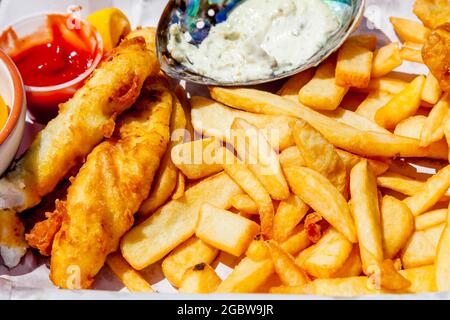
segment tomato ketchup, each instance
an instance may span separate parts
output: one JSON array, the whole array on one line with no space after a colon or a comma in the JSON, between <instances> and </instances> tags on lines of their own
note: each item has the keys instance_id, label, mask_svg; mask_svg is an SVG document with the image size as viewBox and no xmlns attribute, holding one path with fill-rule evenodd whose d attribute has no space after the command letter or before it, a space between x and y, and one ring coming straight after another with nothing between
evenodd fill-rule
<instances>
[{"instance_id":1,"label":"tomato ketchup","mask_svg":"<svg viewBox=\"0 0 450 320\"><path fill-rule=\"evenodd\" d=\"M0 35L0 49L4 50L13 60L20 71L26 89L28 110L33 119L44 124L57 115L60 104L68 101L83 84L103 58L103 49L101 37L94 27L84 20L76 19L66 14L45 14L27 18L10 27Z\"/></svg>"}]
</instances>

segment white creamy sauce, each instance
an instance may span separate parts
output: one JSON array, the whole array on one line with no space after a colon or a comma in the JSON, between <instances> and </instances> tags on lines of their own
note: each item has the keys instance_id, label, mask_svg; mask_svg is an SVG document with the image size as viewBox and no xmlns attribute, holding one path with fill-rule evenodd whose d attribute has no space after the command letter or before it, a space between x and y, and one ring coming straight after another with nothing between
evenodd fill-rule
<instances>
[{"instance_id":1,"label":"white creamy sauce","mask_svg":"<svg viewBox=\"0 0 450 320\"><path fill-rule=\"evenodd\" d=\"M321 49L332 34L340 26L336 17L328 6L320 0L247 0L232 11L226 21L211 28L208 36L198 47L189 43L190 37L188 33L183 34L178 23L170 27L168 49L174 59L195 72L222 82L240 82L265 78L291 70L305 62Z\"/></svg>"}]
</instances>

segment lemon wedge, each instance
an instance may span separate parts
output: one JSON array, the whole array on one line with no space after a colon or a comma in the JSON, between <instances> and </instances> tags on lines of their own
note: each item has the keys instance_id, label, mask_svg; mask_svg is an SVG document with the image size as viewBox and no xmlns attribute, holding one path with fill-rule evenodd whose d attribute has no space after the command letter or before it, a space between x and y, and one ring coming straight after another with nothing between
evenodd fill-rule
<instances>
[{"instance_id":1,"label":"lemon wedge","mask_svg":"<svg viewBox=\"0 0 450 320\"><path fill-rule=\"evenodd\" d=\"M8 118L8 116L9 110L2 97L0 95L0 132L4 127Z\"/></svg>"},{"instance_id":2,"label":"lemon wedge","mask_svg":"<svg viewBox=\"0 0 450 320\"><path fill-rule=\"evenodd\" d=\"M120 10L116 8L107 8L95 12L91 14L87 17L88 22L92 24L95 27L102 37L104 50L107 52L111 50L118 45L121 40L131 31L131 26L129 21L125 14Z\"/></svg>"}]
</instances>

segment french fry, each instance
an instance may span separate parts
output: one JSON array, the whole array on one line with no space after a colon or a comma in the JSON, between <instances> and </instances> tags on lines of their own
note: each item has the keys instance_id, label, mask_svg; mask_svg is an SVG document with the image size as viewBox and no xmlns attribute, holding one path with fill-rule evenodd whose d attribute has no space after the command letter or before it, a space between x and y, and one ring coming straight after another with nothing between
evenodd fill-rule
<instances>
[{"instance_id":1,"label":"french fry","mask_svg":"<svg viewBox=\"0 0 450 320\"><path fill-rule=\"evenodd\" d=\"M414 12L417 16L423 23L427 27L433 29L442 24L450 20L450 5L447 0L416 0L413 9Z\"/></svg>"},{"instance_id":2,"label":"french fry","mask_svg":"<svg viewBox=\"0 0 450 320\"><path fill-rule=\"evenodd\" d=\"M235 196L231 199L232 207L238 210L239 211L249 215L257 215L258 213L258 207L255 201L249 196L245 194L241 194Z\"/></svg>"},{"instance_id":3,"label":"french fry","mask_svg":"<svg viewBox=\"0 0 450 320\"><path fill-rule=\"evenodd\" d=\"M350 174L352 168L362 160L365 159L361 157L345 151L344 150L336 149L337 152L340 157L343 161L345 165L347 172ZM371 159L367 159L369 165L376 176L379 176L386 172L389 168L389 164L385 162L375 160Z\"/></svg>"},{"instance_id":4,"label":"french fry","mask_svg":"<svg viewBox=\"0 0 450 320\"><path fill-rule=\"evenodd\" d=\"M293 192L312 208L316 211L351 242L355 243L357 241L355 228L348 205L342 194L332 185L330 181L320 174L308 168L300 167L290 167L285 169L286 176Z\"/></svg>"},{"instance_id":5,"label":"french fry","mask_svg":"<svg viewBox=\"0 0 450 320\"><path fill-rule=\"evenodd\" d=\"M237 257L241 256L247 249L253 239L260 231L259 225L252 221L230 212L220 209L208 204L204 204L200 210L200 215L196 230L196 236L210 245Z\"/></svg>"},{"instance_id":6,"label":"french fry","mask_svg":"<svg viewBox=\"0 0 450 320\"><path fill-rule=\"evenodd\" d=\"M424 183L422 190L418 193L404 200L405 204L410 208L414 216L417 216L425 212L431 208L445 195L448 190L450 186L450 165L441 170L435 175L433 176Z\"/></svg>"},{"instance_id":7,"label":"french fry","mask_svg":"<svg viewBox=\"0 0 450 320\"><path fill-rule=\"evenodd\" d=\"M435 105L439 100L442 94L442 90L439 84L439 81L434 76L431 72L427 75L422 94L422 100L433 105Z\"/></svg>"},{"instance_id":8,"label":"french fry","mask_svg":"<svg viewBox=\"0 0 450 320\"><path fill-rule=\"evenodd\" d=\"M290 99L294 101L298 101L298 97L300 89L305 85L313 78L314 74L314 69L309 69L293 76L289 79L277 93L279 95L285 98Z\"/></svg>"},{"instance_id":9,"label":"french fry","mask_svg":"<svg viewBox=\"0 0 450 320\"><path fill-rule=\"evenodd\" d=\"M359 34L361 35L352 36L348 38L346 42L355 45L365 48L368 50L373 51L376 49L377 43L377 39L376 35L372 34Z\"/></svg>"},{"instance_id":10,"label":"french fry","mask_svg":"<svg viewBox=\"0 0 450 320\"><path fill-rule=\"evenodd\" d=\"M424 183L408 177L398 174L394 172L387 172L377 178L377 183L379 187L390 189L400 193L408 196L412 196L419 193L423 190Z\"/></svg>"},{"instance_id":11,"label":"french fry","mask_svg":"<svg viewBox=\"0 0 450 320\"><path fill-rule=\"evenodd\" d=\"M195 234L198 217L200 209L205 202L223 209L227 209L231 207L231 198L237 194L243 193L240 188L226 173L222 173L202 181L186 191L184 197L178 200L174 200L168 203L157 211L148 219L130 231L122 238L121 245L121 251L125 259L137 270L141 270L161 259L172 250ZM165 233L160 231L165 229Z\"/></svg>"},{"instance_id":12,"label":"french fry","mask_svg":"<svg viewBox=\"0 0 450 320\"><path fill-rule=\"evenodd\" d=\"M396 135L411 138L420 140L422 131L427 119L428 118L422 115L416 115L418 116L413 116L401 121L395 128L394 133Z\"/></svg>"},{"instance_id":13,"label":"french fry","mask_svg":"<svg viewBox=\"0 0 450 320\"><path fill-rule=\"evenodd\" d=\"M440 140L444 138L444 125L449 113L450 103L450 96L447 94L442 97L442 99L434 106L425 122L421 132L421 146L428 146L432 143Z\"/></svg>"},{"instance_id":14,"label":"french fry","mask_svg":"<svg viewBox=\"0 0 450 320\"><path fill-rule=\"evenodd\" d=\"M420 107L422 91L425 80L425 77L419 76L412 82L401 92L397 95L384 106L377 111L375 115L375 121L381 126L390 129L395 127L398 123L407 118L414 115Z\"/></svg>"},{"instance_id":15,"label":"french fry","mask_svg":"<svg viewBox=\"0 0 450 320\"><path fill-rule=\"evenodd\" d=\"M154 292L154 291L150 284L143 278L141 274L133 269L125 260L120 253L114 253L109 255L106 261L106 263L108 266L127 288L131 292Z\"/></svg>"},{"instance_id":16,"label":"french fry","mask_svg":"<svg viewBox=\"0 0 450 320\"><path fill-rule=\"evenodd\" d=\"M185 192L186 184L186 178L182 172L179 172L178 175L177 184L174 192L172 196L173 201L174 200L177 200L183 197Z\"/></svg>"},{"instance_id":17,"label":"french fry","mask_svg":"<svg viewBox=\"0 0 450 320\"><path fill-rule=\"evenodd\" d=\"M265 115L241 111L230 108L207 98L195 96L191 98L192 109L191 113L193 126L200 133L207 136L213 136L225 141L229 142L231 137L231 125L237 117L243 119L260 129L272 147L276 150L283 150L295 144L292 137L289 123L294 120L292 117L276 114L277 115Z\"/></svg>"},{"instance_id":18,"label":"french fry","mask_svg":"<svg viewBox=\"0 0 450 320\"><path fill-rule=\"evenodd\" d=\"M424 63L421 50L420 50L405 46L403 46L400 51L400 56L402 60L407 61L424 64L422 63Z\"/></svg>"},{"instance_id":19,"label":"french fry","mask_svg":"<svg viewBox=\"0 0 450 320\"><path fill-rule=\"evenodd\" d=\"M287 253L292 255L296 255L301 251L309 247L312 243L309 238L304 226L300 225L293 231L291 236L285 241L281 244L281 248Z\"/></svg>"},{"instance_id":20,"label":"french fry","mask_svg":"<svg viewBox=\"0 0 450 320\"><path fill-rule=\"evenodd\" d=\"M435 265L425 266L421 267L408 269L404 270L400 270L399 273L408 280L412 284L403 292L410 293L420 293L433 292L437 291L436 287L435 272Z\"/></svg>"},{"instance_id":21,"label":"french fry","mask_svg":"<svg viewBox=\"0 0 450 320\"><path fill-rule=\"evenodd\" d=\"M273 226L273 237L277 242L282 243L286 240L291 236L294 229L302 220L305 216L309 209L309 208L299 197L295 195L291 195L287 200L281 201L277 209L276 213L274 217Z\"/></svg>"},{"instance_id":22,"label":"french fry","mask_svg":"<svg viewBox=\"0 0 450 320\"><path fill-rule=\"evenodd\" d=\"M402 263L405 269L407 269L419 267L434 264L436 256L437 247L445 226L445 224L443 224L424 230L414 232L406 245L402 250L401 255Z\"/></svg>"},{"instance_id":23,"label":"french fry","mask_svg":"<svg viewBox=\"0 0 450 320\"><path fill-rule=\"evenodd\" d=\"M302 87L299 93L299 101L304 104L314 109L323 110L335 110L341 103L344 97L348 91L348 87L339 86L336 82L335 72L337 64L331 58L319 66L312 80Z\"/></svg>"},{"instance_id":24,"label":"french fry","mask_svg":"<svg viewBox=\"0 0 450 320\"><path fill-rule=\"evenodd\" d=\"M260 131L254 126L242 119L238 118L232 123L233 135L232 144L238 154L244 162L260 181L274 200L283 200L288 198L290 193L287 183L282 171L277 155Z\"/></svg>"},{"instance_id":25,"label":"french fry","mask_svg":"<svg viewBox=\"0 0 450 320\"><path fill-rule=\"evenodd\" d=\"M220 284L215 293L253 293L267 281L274 273L274 266L270 258L262 261L254 261L249 258L244 258L235 268L231 274Z\"/></svg>"},{"instance_id":26,"label":"french fry","mask_svg":"<svg viewBox=\"0 0 450 320\"><path fill-rule=\"evenodd\" d=\"M270 253L268 249L262 236L263 235L257 235L253 241L250 244L245 254L248 257L254 261L261 261L269 259L271 259Z\"/></svg>"},{"instance_id":27,"label":"french fry","mask_svg":"<svg viewBox=\"0 0 450 320\"><path fill-rule=\"evenodd\" d=\"M265 242L270 254L276 272L279 276L283 284L289 286L300 286L305 284L308 282L308 278L304 272L296 265L294 259L285 252L283 250L274 240Z\"/></svg>"},{"instance_id":28,"label":"french fry","mask_svg":"<svg viewBox=\"0 0 450 320\"><path fill-rule=\"evenodd\" d=\"M344 163L337 153L333 145L329 142L316 130L307 123L298 119L297 121L292 123L291 126L295 142L300 151L305 162L306 166L318 172L328 179L341 193L345 193L347 185L347 172Z\"/></svg>"},{"instance_id":29,"label":"french fry","mask_svg":"<svg viewBox=\"0 0 450 320\"><path fill-rule=\"evenodd\" d=\"M353 245L342 234L331 228L324 235L318 243L301 252L295 261L298 266L309 274L316 278L329 278L334 274L340 270L348 259L352 251Z\"/></svg>"},{"instance_id":30,"label":"french fry","mask_svg":"<svg viewBox=\"0 0 450 320\"><path fill-rule=\"evenodd\" d=\"M428 229L436 226L446 222L448 213L448 209L436 209L438 210L433 210L425 213L419 216L415 217L415 230L420 231Z\"/></svg>"},{"instance_id":31,"label":"french fry","mask_svg":"<svg viewBox=\"0 0 450 320\"><path fill-rule=\"evenodd\" d=\"M406 19L401 18L391 17L390 20L397 34L402 41L402 42L406 42L425 43L427 39L431 32L430 30L418 22Z\"/></svg>"},{"instance_id":32,"label":"french fry","mask_svg":"<svg viewBox=\"0 0 450 320\"><path fill-rule=\"evenodd\" d=\"M391 259L395 257L398 252L402 249L407 242L414 231L414 218L410 210L402 201L390 196L385 196L382 201L381 210L381 217L382 235L384 254L384 259Z\"/></svg>"},{"instance_id":33,"label":"french fry","mask_svg":"<svg viewBox=\"0 0 450 320\"><path fill-rule=\"evenodd\" d=\"M409 82L408 82L403 79L398 78L391 74L378 78L372 78L367 88L357 89L359 88L351 88L352 91L360 92L371 93L375 91L379 91L387 93L392 95L396 95L406 88Z\"/></svg>"},{"instance_id":34,"label":"french fry","mask_svg":"<svg viewBox=\"0 0 450 320\"><path fill-rule=\"evenodd\" d=\"M360 253L363 266L364 273L369 276L369 269L373 266L380 266L383 260L383 253L380 214L379 208L376 179L368 166L368 162L363 160L352 169L350 177L351 208L357 231L360 249Z\"/></svg>"},{"instance_id":35,"label":"french fry","mask_svg":"<svg viewBox=\"0 0 450 320\"><path fill-rule=\"evenodd\" d=\"M173 147L182 142L182 137L173 137L179 130L183 131L186 127L188 117L183 108L180 102L174 94L173 96L173 111L171 117L170 128L172 137L171 142L161 163L153 182L151 191L147 200L142 204L138 214L141 219L147 217L165 203L169 199L176 187L178 175L178 170L173 163L171 159L171 151Z\"/></svg>"},{"instance_id":36,"label":"french fry","mask_svg":"<svg viewBox=\"0 0 450 320\"><path fill-rule=\"evenodd\" d=\"M420 148L418 140L372 132L366 132L359 130L338 122L300 104L270 93L253 89L210 88L212 95L221 102L231 106L237 109L242 109L255 112L262 112L266 114L280 114L289 115L300 118L304 120L317 130L330 142L336 147L357 154L367 157L425 157L439 159L448 159L448 146L445 144L433 144L427 148Z\"/></svg>"},{"instance_id":37,"label":"french fry","mask_svg":"<svg viewBox=\"0 0 450 320\"><path fill-rule=\"evenodd\" d=\"M216 274L215 270L211 268L208 264L202 263L189 269L184 273L179 290L180 293L189 293L202 294L213 293L217 289L221 282L220 277Z\"/></svg>"},{"instance_id":38,"label":"french fry","mask_svg":"<svg viewBox=\"0 0 450 320\"><path fill-rule=\"evenodd\" d=\"M372 68L372 72L371 76L374 78L379 78L386 75L398 67L402 65L402 60L400 54L399 43L391 43L375 51L374 55Z\"/></svg>"},{"instance_id":39,"label":"french fry","mask_svg":"<svg viewBox=\"0 0 450 320\"><path fill-rule=\"evenodd\" d=\"M283 168L291 166L306 166L306 163L300 151L297 146L293 146L284 150L279 156L279 160L282 167Z\"/></svg>"},{"instance_id":40,"label":"french fry","mask_svg":"<svg viewBox=\"0 0 450 320\"><path fill-rule=\"evenodd\" d=\"M326 116L333 119L337 121L348 125L354 128L364 131L370 131L382 133L387 134L391 134L391 132L380 126L374 122L363 116L357 113L345 109L339 108L334 111L328 112L323 112Z\"/></svg>"},{"instance_id":41,"label":"french fry","mask_svg":"<svg viewBox=\"0 0 450 320\"><path fill-rule=\"evenodd\" d=\"M371 77L374 53L370 50L347 41L340 49L338 53L335 75L337 85L343 87L349 87L364 88L368 87Z\"/></svg>"},{"instance_id":42,"label":"french fry","mask_svg":"<svg viewBox=\"0 0 450 320\"><path fill-rule=\"evenodd\" d=\"M224 165L224 170L250 197L256 204L259 212L261 224L261 231L266 237L271 238L273 233L274 209L272 200L269 193L255 175L250 170L247 165L239 161L228 149L226 152L228 161Z\"/></svg>"},{"instance_id":43,"label":"french fry","mask_svg":"<svg viewBox=\"0 0 450 320\"><path fill-rule=\"evenodd\" d=\"M204 139L193 141L177 145L172 150L171 154L172 160L176 167L189 179L194 180L204 178L218 173L223 170L223 155L221 152L221 145L217 138L213 137Z\"/></svg>"},{"instance_id":44,"label":"french fry","mask_svg":"<svg viewBox=\"0 0 450 320\"><path fill-rule=\"evenodd\" d=\"M367 97L358 107L355 113L360 115L366 118L375 123L375 116L376 112L390 101L393 97L393 95L384 91L376 90L370 93Z\"/></svg>"},{"instance_id":45,"label":"french fry","mask_svg":"<svg viewBox=\"0 0 450 320\"><path fill-rule=\"evenodd\" d=\"M437 249L436 260L436 279L437 289L440 291L450 291L450 215L447 213L447 220L442 234L439 241Z\"/></svg>"},{"instance_id":46,"label":"french fry","mask_svg":"<svg viewBox=\"0 0 450 320\"><path fill-rule=\"evenodd\" d=\"M182 244L169 254L162 262L162 271L167 280L175 287L180 287L182 283L182 279L185 271L194 266L201 263L211 264L217 256L219 251L196 237L192 237L187 241Z\"/></svg>"},{"instance_id":47,"label":"french fry","mask_svg":"<svg viewBox=\"0 0 450 320\"><path fill-rule=\"evenodd\" d=\"M330 277L333 278L343 278L356 277L361 275L362 273L362 264L360 255L359 251L360 251L359 247L357 245L353 245L353 248L349 256L343 266L336 272Z\"/></svg>"}]
</instances>

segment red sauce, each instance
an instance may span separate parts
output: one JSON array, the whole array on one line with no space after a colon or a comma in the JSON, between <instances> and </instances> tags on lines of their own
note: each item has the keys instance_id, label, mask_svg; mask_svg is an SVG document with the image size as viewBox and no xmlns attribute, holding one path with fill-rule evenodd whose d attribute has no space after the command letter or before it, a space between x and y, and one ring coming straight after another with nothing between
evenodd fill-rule
<instances>
[{"instance_id":1,"label":"red sauce","mask_svg":"<svg viewBox=\"0 0 450 320\"><path fill-rule=\"evenodd\" d=\"M22 76L25 85L39 87L44 87L57 85L68 82L76 78L87 70L92 64L95 57L91 50L79 46L79 44L70 42L63 35L58 25L52 26L53 36L53 41L31 47L23 51L12 57L18 68Z\"/></svg>"}]
</instances>

